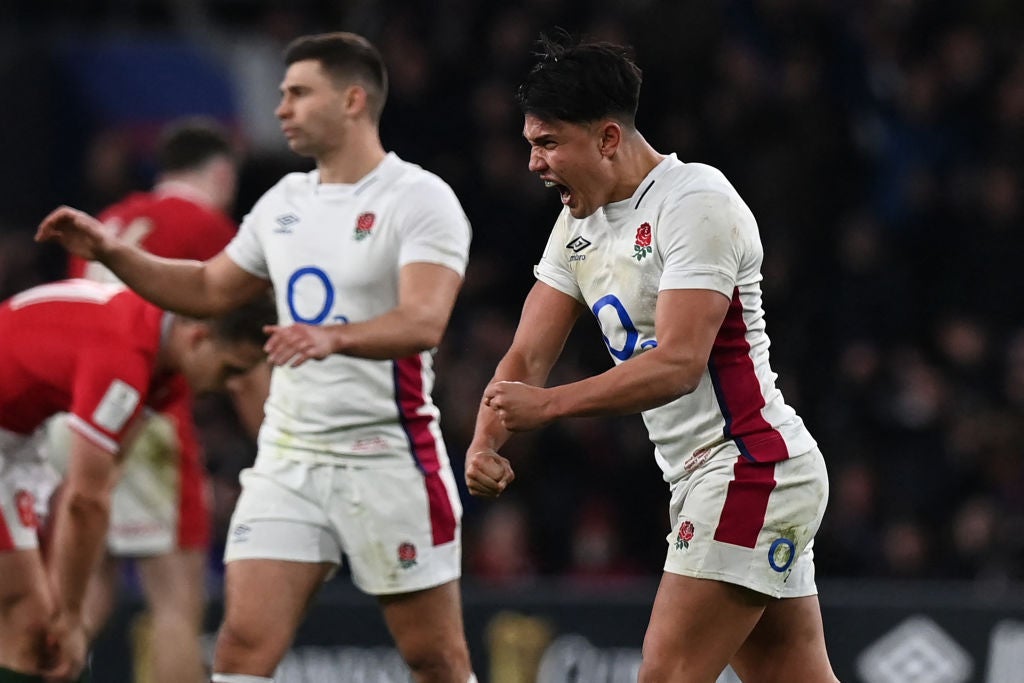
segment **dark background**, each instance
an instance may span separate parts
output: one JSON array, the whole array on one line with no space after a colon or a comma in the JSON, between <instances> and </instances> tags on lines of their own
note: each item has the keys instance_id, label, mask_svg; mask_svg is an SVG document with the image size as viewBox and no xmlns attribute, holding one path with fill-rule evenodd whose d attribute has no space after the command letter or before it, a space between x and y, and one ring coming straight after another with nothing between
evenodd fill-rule
<instances>
[{"instance_id":1,"label":"dark background","mask_svg":"<svg viewBox=\"0 0 1024 683\"><path fill-rule=\"evenodd\" d=\"M646 76L637 125L658 151L717 166L729 177L757 216L766 253L763 285L774 368L785 396L811 428L829 464L833 497L815 549L819 577L960 579L1002 586L1024 579L1024 302L1019 292L1024 146L1024 12L1019 2L891 0L614 1L530 0L506 2L155 0L13 0L0 18L0 295L62 275L63 253L30 240L39 219L60 202L94 211L152 180L152 142L161 125L180 114L208 113L231 125L247 154L237 218L285 171L310 167L285 148L274 119L282 46L301 33L343 29L363 33L381 47L391 72L391 92L381 128L385 146L443 176L458 194L475 229L471 265L452 323L437 357L439 402L450 453L459 472L481 392L508 343L559 201L526 171L528 151L512 96L539 32L559 26L578 34L630 43ZM587 585L659 574L665 551L667 494L639 417L569 420L512 441L505 451L518 471L514 487L496 503L465 498L465 560L468 584L520 587L550 576ZM217 534L221 538L237 491L237 474L255 455L223 401L207 400L199 408L217 494ZM583 320L551 382L566 382L610 366L594 324ZM211 582L219 582L219 548L211 553Z\"/></svg>"}]
</instances>

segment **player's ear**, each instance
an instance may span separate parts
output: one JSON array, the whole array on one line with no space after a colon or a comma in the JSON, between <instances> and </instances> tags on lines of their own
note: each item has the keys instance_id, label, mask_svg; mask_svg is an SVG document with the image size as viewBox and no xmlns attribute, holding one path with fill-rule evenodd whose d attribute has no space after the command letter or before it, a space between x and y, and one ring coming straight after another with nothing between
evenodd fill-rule
<instances>
[{"instance_id":1,"label":"player's ear","mask_svg":"<svg viewBox=\"0 0 1024 683\"><path fill-rule=\"evenodd\" d=\"M599 133L599 150L602 156L607 158L614 154L622 140L622 130L620 124L612 120L605 120L600 124Z\"/></svg>"},{"instance_id":2,"label":"player's ear","mask_svg":"<svg viewBox=\"0 0 1024 683\"><path fill-rule=\"evenodd\" d=\"M198 346L203 342L211 339L211 329L206 323L198 321L188 321L186 325L185 336L189 343L189 348L194 348Z\"/></svg>"},{"instance_id":3,"label":"player's ear","mask_svg":"<svg viewBox=\"0 0 1024 683\"><path fill-rule=\"evenodd\" d=\"M367 106L367 94L366 90L362 85L356 84L352 84L346 88L344 100L346 111L350 114L355 114L364 111Z\"/></svg>"}]
</instances>

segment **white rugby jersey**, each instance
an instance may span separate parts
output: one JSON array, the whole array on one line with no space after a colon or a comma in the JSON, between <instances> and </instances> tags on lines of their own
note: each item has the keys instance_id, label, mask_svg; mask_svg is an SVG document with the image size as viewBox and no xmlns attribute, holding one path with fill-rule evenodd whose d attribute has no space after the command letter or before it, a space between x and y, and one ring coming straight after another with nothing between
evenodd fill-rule
<instances>
[{"instance_id":1,"label":"white rugby jersey","mask_svg":"<svg viewBox=\"0 0 1024 683\"><path fill-rule=\"evenodd\" d=\"M225 253L247 272L271 280L275 290L279 323L325 324L364 321L388 312L398 304L399 268L411 262L433 262L464 274L470 242L470 225L452 189L439 177L390 153L374 170L355 184L320 184L318 172L287 174L256 203ZM393 361L378 361L335 354L321 361L311 360L297 368L274 367L260 441L286 447L298 456L382 456L442 449L436 408L430 396L433 384L432 351Z\"/></svg>"},{"instance_id":2,"label":"white rugby jersey","mask_svg":"<svg viewBox=\"0 0 1024 683\"><path fill-rule=\"evenodd\" d=\"M773 462L810 451L816 444L793 409L785 403L770 367L760 288L763 252L754 216L721 172L704 164L682 163L672 154L656 166L629 199L609 204L585 219L574 219L565 208L557 220L535 274L539 280L586 304L596 317L613 360L618 365L656 345L655 314L658 292L667 289L708 289L723 293L732 303L712 349L709 362L695 391L667 404L642 413L666 481L674 481L715 446L732 440L744 458L760 462Z\"/></svg>"}]
</instances>

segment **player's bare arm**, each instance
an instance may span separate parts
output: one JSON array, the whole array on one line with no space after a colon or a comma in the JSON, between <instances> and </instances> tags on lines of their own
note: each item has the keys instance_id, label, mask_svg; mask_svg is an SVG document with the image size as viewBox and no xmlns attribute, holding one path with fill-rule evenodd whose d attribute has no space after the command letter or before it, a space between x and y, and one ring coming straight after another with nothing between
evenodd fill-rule
<instances>
[{"instance_id":1,"label":"player's bare arm","mask_svg":"<svg viewBox=\"0 0 1024 683\"><path fill-rule=\"evenodd\" d=\"M381 360L406 357L436 347L441 341L462 282L461 276L450 268L432 263L410 263L401 268L399 280L399 301L395 308L373 319L358 322L318 326L303 324L267 327L270 337L265 346L271 364L297 366L311 359L322 359L335 353L363 358Z\"/></svg>"},{"instance_id":2,"label":"player's bare arm","mask_svg":"<svg viewBox=\"0 0 1024 683\"><path fill-rule=\"evenodd\" d=\"M64 610L73 615L80 614L88 574L101 552L108 522L112 492L119 470L115 455L76 433L72 435L70 460L63 490L57 507L52 557L49 570Z\"/></svg>"},{"instance_id":3,"label":"player's bare arm","mask_svg":"<svg viewBox=\"0 0 1024 683\"><path fill-rule=\"evenodd\" d=\"M48 569L58 600L58 613L51 630L55 659L54 667L49 673L54 676L74 678L84 665L87 640L86 630L82 620L82 608L88 580L102 553L109 521L112 491L119 471L115 456L76 433L72 437L69 467L63 492L59 500L54 525L54 537Z\"/></svg>"},{"instance_id":4,"label":"player's bare arm","mask_svg":"<svg viewBox=\"0 0 1024 683\"><path fill-rule=\"evenodd\" d=\"M514 431L534 429L561 417L633 414L660 406L695 390L707 365L713 343L728 310L729 300L722 294L708 290L666 290L659 293L655 322L658 345L605 372L581 381L546 389L506 381L491 383L485 393L485 397L505 428Z\"/></svg>"},{"instance_id":5,"label":"player's bare arm","mask_svg":"<svg viewBox=\"0 0 1024 683\"><path fill-rule=\"evenodd\" d=\"M525 302L519 325L511 347L497 367L491 386L498 382L507 381L524 382L534 385L543 385L551 369L561 352L570 331L584 309L579 302L539 281L533 287ZM467 452L465 467L466 484L471 494L484 497L495 497L501 494L515 478L511 463L497 452L510 436L510 432L504 427L498 414L488 403L486 392L479 407L474 437Z\"/></svg>"},{"instance_id":6,"label":"player's bare arm","mask_svg":"<svg viewBox=\"0 0 1024 683\"><path fill-rule=\"evenodd\" d=\"M222 252L208 261L160 258L152 255L111 233L97 219L79 210L64 206L55 210L42 221L36 233L36 241L56 240L74 255L101 263L132 289L161 308L194 317L207 317L221 314L250 300L268 288L268 282L245 271Z\"/></svg>"}]
</instances>

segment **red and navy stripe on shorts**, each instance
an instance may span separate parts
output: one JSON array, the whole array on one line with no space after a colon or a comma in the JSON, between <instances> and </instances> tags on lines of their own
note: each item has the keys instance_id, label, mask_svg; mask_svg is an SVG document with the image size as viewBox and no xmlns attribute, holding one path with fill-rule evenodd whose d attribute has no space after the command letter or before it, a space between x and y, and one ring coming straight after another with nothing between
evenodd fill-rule
<instances>
[{"instance_id":1,"label":"red and navy stripe on shorts","mask_svg":"<svg viewBox=\"0 0 1024 683\"><path fill-rule=\"evenodd\" d=\"M423 365L422 357L419 354L394 361L394 375L399 418L410 445L410 450L418 468L423 474L427 494L434 546L455 541L456 522L455 513L440 473L441 464L436 442L430 430L431 415L421 415L419 411L426 402L422 373Z\"/></svg>"}]
</instances>

